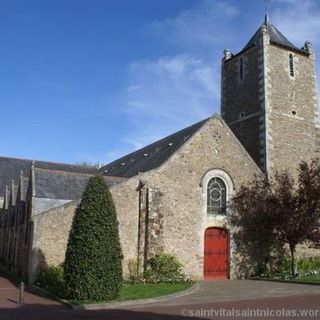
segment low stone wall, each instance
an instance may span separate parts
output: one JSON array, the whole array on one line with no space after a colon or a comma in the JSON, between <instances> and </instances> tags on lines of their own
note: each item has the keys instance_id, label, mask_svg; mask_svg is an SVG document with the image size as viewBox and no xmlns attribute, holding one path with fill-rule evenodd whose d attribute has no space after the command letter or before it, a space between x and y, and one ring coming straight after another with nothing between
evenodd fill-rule
<instances>
[{"instance_id":1,"label":"low stone wall","mask_svg":"<svg viewBox=\"0 0 320 320\"><path fill-rule=\"evenodd\" d=\"M69 234L76 208L80 201L73 201L69 203L37 215L34 218L34 234L32 250L32 264L30 272L30 279L33 283L42 265L58 265L64 261L65 257L65 253L67 246Z\"/></svg>"}]
</instances>

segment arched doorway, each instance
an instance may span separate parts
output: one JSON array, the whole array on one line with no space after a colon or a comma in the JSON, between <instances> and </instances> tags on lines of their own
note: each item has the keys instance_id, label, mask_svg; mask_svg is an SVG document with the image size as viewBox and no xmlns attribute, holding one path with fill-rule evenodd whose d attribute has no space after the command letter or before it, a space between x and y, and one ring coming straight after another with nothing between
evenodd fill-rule
<instances>
[{"instance_id":1,"label":"arched doorway","mask_svg":"<svg viewBox=\"0 0 320 320\"><path fill-rule=\"evenodd\" d=\"M229 238L228 234L226 230L222 228L209 228L205 230L204 245L204 279L227 279L229 275Z\"/></svg>"}]
</instances>

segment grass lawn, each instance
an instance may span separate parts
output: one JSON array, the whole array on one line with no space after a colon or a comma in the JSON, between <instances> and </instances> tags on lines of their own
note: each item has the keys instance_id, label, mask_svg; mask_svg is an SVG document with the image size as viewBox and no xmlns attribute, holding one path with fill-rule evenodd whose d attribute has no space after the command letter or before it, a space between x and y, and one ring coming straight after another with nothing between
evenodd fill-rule
<instances>
[{"instance_id":1,"label":"grass lawn","mask_svg":"<svg viewBox=\"0 0 320 320\"><path fill-rule=\"evenodd\" d=\"M174 284L161 283L157 284L124 284L120 292L120 296L116 300L110 301L79 301L69 300L69 302L75 305L86 304L102 303L119 302L130 300L144 299L162 296L179 292L187 289L191 287L194 283L182 283ZM50 289L46 289L52 293L54 293Z\"/></svg>"},{"instance_id":2,"label":"grass lawn","mask_svg":"<svg viewBox=\"0 0 320 320\"><path fill-rule=\"evenodd\" d=\"M150 298L170 294L175 293L186 289L192 286L192 284L188 283L171 284L161 283L159 284L125 284L122 289L119 297L116 301L121 301L130 300Z\"/></svg>"},{"instance_id":3,"label":"grass lawn","mask_svg":"<svg viewBox=\"0 0 320 320\"><path fill-rule=\"evenodd\" d=\"M320 275L310 275L308 276L297 278L298 281L303 281L318 282L320 283Z\"/></svg>"}]
</instances>

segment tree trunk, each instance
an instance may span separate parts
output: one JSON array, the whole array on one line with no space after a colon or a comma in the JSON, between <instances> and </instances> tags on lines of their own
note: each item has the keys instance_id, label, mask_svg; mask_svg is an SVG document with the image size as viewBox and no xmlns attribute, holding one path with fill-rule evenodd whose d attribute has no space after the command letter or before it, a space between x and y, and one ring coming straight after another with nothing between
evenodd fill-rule
<instances>
[{"instance_id":1,"label":"tree trunk","mask_svg":"<svg viewBox=\"0 0 320 320\"><path fill-rule=\"evenodd\" d=\"M291 245L290 243L291 260L291 274L293 280L295 277L295 245Z\"/></svg>"}]
</instances>

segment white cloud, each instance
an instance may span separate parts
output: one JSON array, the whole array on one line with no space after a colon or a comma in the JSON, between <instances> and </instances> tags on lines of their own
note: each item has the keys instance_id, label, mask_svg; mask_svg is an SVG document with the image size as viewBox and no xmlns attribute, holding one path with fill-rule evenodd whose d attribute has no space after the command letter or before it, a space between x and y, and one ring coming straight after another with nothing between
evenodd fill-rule
<instances>
[{"instance_id":1,"label":"white cloud","mask_svg":"<svg viewBox=\"0 0 320 320\"><path fill-rule=\"evenodd\" d=\"M315 45L320 45L319 31L320 29L320 10L318 1L308 0L300 1L302 0L287 0L284 2L290 2L291 5L287 6L282 6L273 12L271 18L273 23L293 42L298 46L302 46L306 40L310 40Z\"/></svg>"},{"instance_id":2,"label":"white cloud","mask_svg":"<svg viewBox=\"0 0 320 320\"><path fill-rule=\"evenodd\" d=\"M213 105L213 101L219 102L220 86L219 72L213 68L210 64L198 58L188 55L180 55L172 57L162 57L157 60L151 61L145 61L132 63L129 68L129 84L125 94L125 98L127 106L125 110L126 116L131 120L133 131L127 136L122 139L122 141L129 144L135 149L171 133L175 130L179 129L196 121L204 118L218 111L219 105Z\"/></svg>"},{"instance_id":3,"label":"white cloud","mask_svg":"<svg viewBox=\"0 0 320 320\"><path fill-rule=\"evenodd\" d=\"M125 117L130 120L132 130L121 139L123 146L127 146L126 152L130 152L219 111L220 105L220 59L224 46L239 47L245 38L250 38L250 34L242 36L237 29L239 22L235 23L240 13L238 8L225 1L207 0L196 2L192 8L182 11L176 16L152 23L147 29L152 37L156 36L168 43L174 45L175 51L180 54L158 57L157 59L133 62L128 68L129 82L122 98L122 103L125 107ZM310 39L315 45L319 44L318 32L320 25L320 11L315 0L276 0L282 3L271 13L271 21L292 41L298 46L303 44L305 40ZM240 42L239 38L244 37Z\"/></svg>"},{"instance_id":4,"label":"white cloud","mask_svg":"<svg viewBox=\"0 0 320 320\"><path fill-rule=\"evenodd\" d=\"M219 1L207 0L205 1L199 1L196 6L188 10L183 11L173 18L168 18L161 21L156 21L149 27L152 33L161 37L171 43L178 43L178 45L188 45L192 46L199 45L213 45L221 42L225 37L225 33L228 26L226 22L238 16L239 12L238 8L224 1ZM229 33L230 37L233 33Z\"/></svg>"},{"instance_id":5,"label":"white cloud","mask_svg":"<svg viewBox=\"0 0 320 320\"><path fill-rule=\"evenodd\" d=\"M175 46L181 54L164 56L148 61L140 61L132 63L129 67L129 83L124 96L126 108L125 112L132 125L132 132L121 139L125 143L129 146L130 151L141 147L175 131L211 115L215 112L219 112L220 106L220 59L223 47L226 43L225 33L229 34L227 41L231 42L233 25L230 21L239 15L239 11L236 7L225 1L206 0L197 2L189 9L180 12L176 16L152 23L147 29L152 37L157 37Z\"/></svg>"},{"instance_id":6,"label":"white cloud","mask_svg":"<svg viewBox=\"0 0 320 320\"><path fill-rule=\"evenodd\" d=\"M276 2L288 4L297 4L297 0L274 0L271 2ZM298 0L300 1L302 0Z\"/></svg>"}]
</instances>

